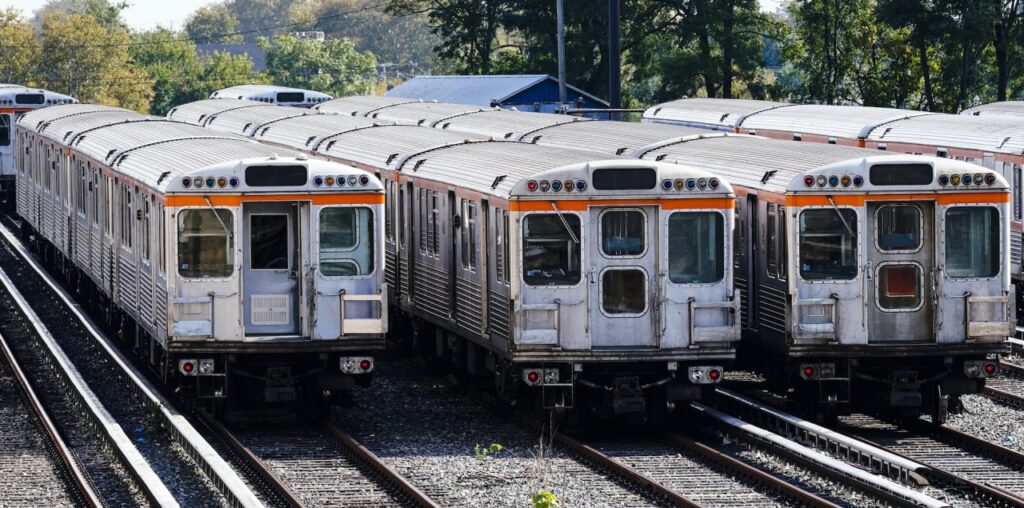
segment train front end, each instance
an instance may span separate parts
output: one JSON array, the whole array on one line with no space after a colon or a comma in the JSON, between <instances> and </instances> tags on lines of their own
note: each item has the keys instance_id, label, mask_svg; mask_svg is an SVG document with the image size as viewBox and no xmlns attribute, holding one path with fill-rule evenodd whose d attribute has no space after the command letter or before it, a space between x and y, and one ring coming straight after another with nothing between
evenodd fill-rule
<instances>
[{"instance_id":1,"label":"train front end","mask_svg":"<svg viewBox=\"0 0 1024 508\"><path fill-rule=\"evenodd\" d=\"M544 407L595 407L610 414L657 412L680 401L697 399L722 379L724 367L732 362L740 335L738 302L732 280L733 190L728 183L708 173L672 164L620 160L596 162L547 171L519 181L510 196L512 226L504 255L511 260L512 342L510 349L520 383L528 390L541 391Z\"/></svg>"},{"instance_id":2,"label":"train front end","mask_svg":"<svg viewBox=\"0 0 1024 508\"><path fill-rule=\"evenodd\" d=\"M941 420L959 395L978 392L998 367L997 355L1008 350L1006 339L1013 331L1015 298L1010 280L1009 223L1010 197L1008 184L996 171L949 159L902 156L861 158L855 163L842 163L803 173L789 184L786 199L790 237L789 328L783 377L790 379L804 402L826 413L837 414L858 406L914 415L926 410Z\"/></svg>"},{"instance_id":3,"label":"train front end","mask_svg":"<svg viewBox=\"0 0 1024 508\"><path fill-rule=\"evenodd\" d=\"M344 396L354 384L367 384L374 367L374 353L382 349L387 328L387 288L383 278L383 188L378 180L355 168L321 161L273 156L206 168L178 176L168 185L166 213L168 255L174 268L168 279L167 348L175 374L185 383L194 382L199 398L227 397L227 392L244 392L244 399L269 402L294 400L299 394Z\"/></svg>"}]
</instances>

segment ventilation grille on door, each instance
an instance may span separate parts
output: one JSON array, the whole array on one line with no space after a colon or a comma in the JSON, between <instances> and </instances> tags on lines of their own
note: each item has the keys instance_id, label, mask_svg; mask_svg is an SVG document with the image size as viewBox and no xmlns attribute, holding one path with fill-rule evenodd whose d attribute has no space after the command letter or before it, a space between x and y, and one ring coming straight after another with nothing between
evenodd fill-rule
<instances>
[{"instance_id":1,"label":"ventilation grille on door","mask_svg":"<svg viewBox=\"0 0 1024 508\"><path fill-rule=\"evenodd\" d=\"M263 295L251 295L251 318L250 320L253 325L290 325L290 295L286 294L267 294Z\"/></svg>"}]
</instances>

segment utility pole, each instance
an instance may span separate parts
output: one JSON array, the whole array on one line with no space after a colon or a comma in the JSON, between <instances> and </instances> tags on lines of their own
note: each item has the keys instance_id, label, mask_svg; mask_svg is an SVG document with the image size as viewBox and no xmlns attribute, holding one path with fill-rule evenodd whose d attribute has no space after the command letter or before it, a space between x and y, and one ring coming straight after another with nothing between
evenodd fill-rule
<instances>
[{"instance_id":1,"label":"utility pole","mask_svg":"<svg viewBox=\"0 0 1024 508\"><path fill-rule=\"evenodd\" d=\"M565 55L564 9L563 0L556 0L557 36L558 67L559 103L560 109L565 107L567 98L566 95L566 78Z\"/></svg>"},{"instance_id":2,"label":"utility pole","mask_svg":"<svg viewBox=\"0 0 1024 508\"><path fill-rule=\"evenodd\" d=\"M608 13L609 17L608 34L608 53L609 70L608 79L608 90L609 104L611 108L616 109L621 107L621 77L620 14L620 0L608 0Z\"/></svg>"}]
</instances>

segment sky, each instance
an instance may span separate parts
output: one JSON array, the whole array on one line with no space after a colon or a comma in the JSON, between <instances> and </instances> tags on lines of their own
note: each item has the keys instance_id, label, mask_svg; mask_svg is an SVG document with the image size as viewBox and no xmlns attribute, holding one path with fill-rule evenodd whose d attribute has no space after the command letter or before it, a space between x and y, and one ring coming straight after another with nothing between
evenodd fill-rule
<instances>
[{"instance_id":1,"label":"sky","mask_svg":"<svg viewBox=\"0 0 1024 508\"><path fill-rule=\"evenodd\" d=\"M130 5L122 14L128 25L137 30L147 30L159 27L181 29L187 17L198 8L214 2L210 0L129 0ZM47 0L0 0L0 10L13 7L22 11L27 17L31 17L34 11L46 4Z\"/></svg>"},{"instance_id":2,"label":"sky","mask_svg":"<svg viewBox=\"0 0 1024 508\"><path fill-rule=\"evenodd\" d=\"M159 27L181 29L187 17L198 8L214 2L214 0L129 0L130 6L122 13L128 25L137 30L147 30ZM21 10L28 18L40 7L46 4L46 0L0 0L0 10L12 7ZM784 0L760 0L762 10L773 13Z\"/></svg>"}]
</instances>

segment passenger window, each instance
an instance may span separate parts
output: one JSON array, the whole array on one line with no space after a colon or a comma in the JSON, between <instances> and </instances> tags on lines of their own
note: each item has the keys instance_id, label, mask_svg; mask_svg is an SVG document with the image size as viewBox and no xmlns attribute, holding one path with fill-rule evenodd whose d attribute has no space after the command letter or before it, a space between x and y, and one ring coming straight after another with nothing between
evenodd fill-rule
<instances>
[{"instance_id":1,"label":"passenger window","mask_svg":"<svg viewBox=\"0 0 1024 508\"><path fill-rule=\"evenodd\" d=\"M476 267L476 225L477 207L476 203L463 199L461 203L462 220L461 245L462 250L461 255L461 262L464 269L474 271Z\"/></svg>"},{"instance_id":2,"label":"passenger window","mask_svg":"<svg viewBox=\"0 0 1024 508\"><path fill-rule=\"evenodd\" d=\"M922 304L922 275L921 268L915 264L901 264L884 264L878 268L878 304L881 309L893 311L900 310L916 310Z\"/></svg>"},{"instance_id":3,"label":"passenger window","mask_svg":"<svg viewBox=\"0 0 1024 508\"><path fill-rule=\"evenodd\" d=\"M210 277L227 277L233 273L233 236L229 233L233 228L233 216L230 210L217 209L216 214L211 209L196 209L194 210L182 210L178 215L178 272L183 277L195 278Z\"/></svg>"},{"instance_id":4,"label":"passenger window","mask_svg":"<svg viewBox=\"0 0 1024 508\"><path fill-rule=\"evenodd\" d=\"M921 211L918 207L907 205L886 205L881 207L876 211L877 243L878 249L882 251L917 251L921 246L921 224L922 220Z\"/></svg>"},{"instance_id":5,"label":"passenger window","mask_svg":"<svg viewBox=\"0 0 1024 508\"><path fill-rule=\"evenodd\" d=\"M777 274L777 259L778 255L776 230L777 220L776 205L768 202L767 206L766 237L767 270L768 276L775 277Z\"/></svg>"},{"instance_id":6,"label":"passenger window","mask_svg":"<svg viewBox=\"0 0 1024 508\"><path fill-rule=\"evenodd\" d=\"M1022 195L1022 166L1019 164L1013 164L1013 194L1012 198L1013 204L1014 218L1018 220L1022 219L1022 204L1021 200L1024 195Z\"/></svg>"},{"instance_id":7,"label":"passenger window","mask_svg":"<svg viewBox=\"0 0 1024 508\"><path fill-rule=\"evenodd\" d=\"M7 114L0 114L0 146L9 146L11 143L11 116Z\"/></svg>"},{"instance_id":8,"label":"passenger window","mask_svg":"<svg viewBox=\"0 0 1024 508\"><path fill-rule=\"evenodd\" d=\"M637 256L643 254L645 247L645 217L642 212L635 210L613 210L604 212L601 216L602 251L607 256Z\"/></svg>"},{"instance_id":9,"label":"passenger window","mask_svg":"<svg viewBox=\"0 0 1024 508\"><path fill-rule=\"evenodd\" d=\"M946 210L945 239L945 271L948 277L967 278L993 277L1000 272L1000 236L999 211L993 207L953 207Z\"/></svg>"},{"instance_id":10,"label":"passenger window","mask_svg":"<svg viewBox=\"0 0 1024 508\"><path fill-rule=\"evenodd\" d=\"M503 218L504 211L495 207L494 212L495 250L495 277L498 282L506 282L506 273L504 263L506 257L505 248L507 242L506 238L505 225Z\"/></svg>"},{"instance_id":11,"label":"passenger window","mask_svg":"<svg viewBox=\"0 0 1024 508\"><path fill-rule=\"evenodd\" d=\"M606 314L614 315L619 314L633 315L645 313L646 309L646 275L644 271L637 269L609 269L602 274L602 308Z\"/></svg>"},{"instance_id":12,"label":"passenger window","mask_svg":"<svg viewBox=\"0 0 1024 508\"><path fill-rule=\"evenodd\" d=\"M374 224L372 210L366 207L333 207L321 210L319 229L319 259L321 273L328 276L361 276L374 272Z\"/></svg>"},{"instance_id":13,"label":"passenger window","mask_svg":"<svg viewBox=\"0 0 1024 508\"><path fill-rule=\"evenodd\" d=\"M289 232L288 214L255 214L249 216L250 249L250 269L257 270L285 270L290 267L288 245Z\"/></svg>"},{"instance_id":14,"label":"passenger window","mask_svg":"<svg viewBox=\"0 0 1024 508\"><path fill-rule=\"evenodd\" d=\"M850 280L855 278L858 272L857 257L857 215L852 209L812 209L801 212L799 221L800 233L799 253L800 257L800 275L807 280Z\"/></svg>"},{"instance_id":15,"label":"passenger window","mask_svg":"<svg viewBox=\"0 0 1024 508\"><path fill-rule=\"evenodd\" d=\"M724 220L722 214L715 212L676 212L669 217L668 228L668 240L669 278L671 282L679 284L712 283L720 281L724 275Z\"/></svg>"},{"instance_id":16,"label":"passenger window","mask_svg":"<svg viewBox=\"0 0 1024 508\"><path fill-rule=\"evenodd\" d=\"M575 214L531 214L523 220L523 253L524 281L530 285L540 286L561 285L575 285L581 280L580 251L580 218Z\"/></svg>"},{"instance_id":17,"label":"passenger window","mask_svg":"<svg viewBox=\"0 0 1024 508\"><path fill-rule=\"evenodd\" d=\"M788 272L788 242L786 221L785 206L778 206L778 232L778 242L779 246L778 248L779 256L777 264L777 275L780 280L786 280Z\"/></svg>"}]
</instances>

